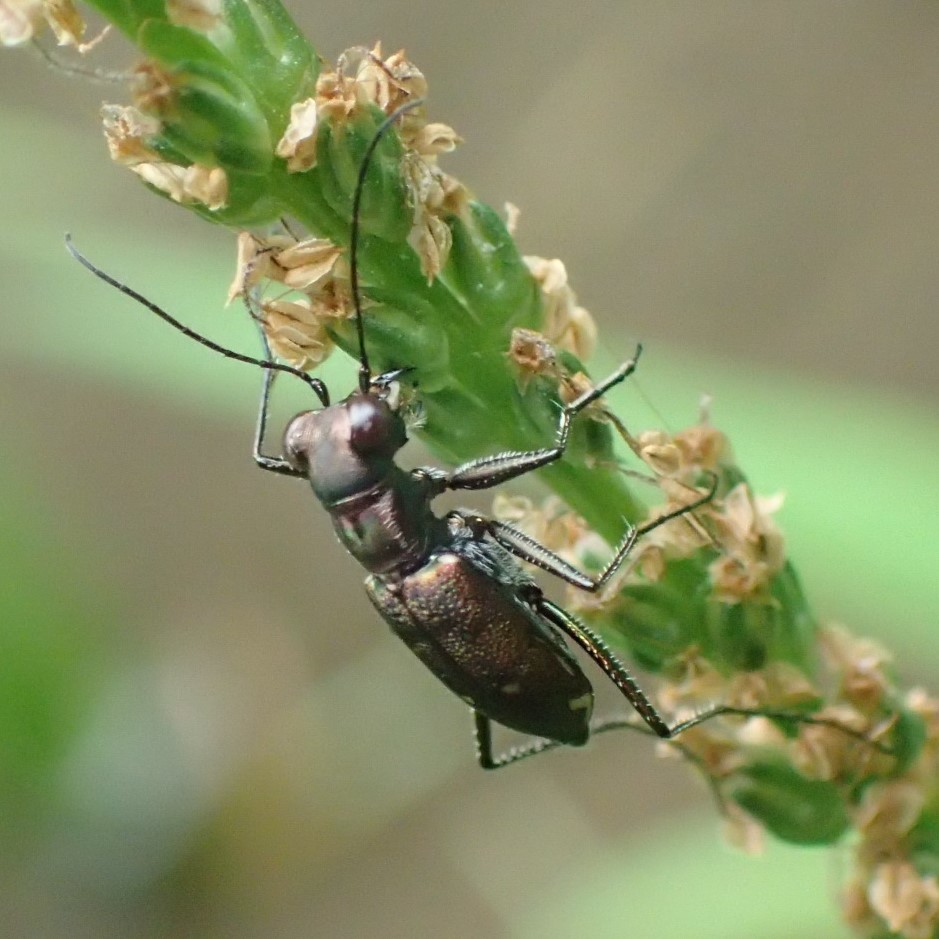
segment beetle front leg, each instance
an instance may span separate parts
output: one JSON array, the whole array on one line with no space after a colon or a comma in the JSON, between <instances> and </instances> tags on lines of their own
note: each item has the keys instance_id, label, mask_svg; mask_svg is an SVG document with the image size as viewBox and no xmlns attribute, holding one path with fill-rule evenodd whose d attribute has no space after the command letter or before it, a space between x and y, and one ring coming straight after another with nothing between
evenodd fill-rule
<instances>
[{"instance_id":1,"label":"beetle front leg","mask_svg":"<svg viewBox=\"0 0 939 939\"><path fill-rule=\"evenodd\" d=\"M293 477L303 477L304 473L292 466L282 457L275 457L263 453L263 446L268 420L269 405L272 388L276 373L269 368L264 370L264 378L254 439L253 450L253 456L255 461L260 468L282 475ZM258 324L266 359L270 359L271 355L270 347L262 327Z\"/></svg>"},{"instance_id":2,"label":"beetle front leg","mask_svg":"<svg viewBox=\"0 0 939 939\"><path fill-rule=\"evenodd\" d=\"M608 377L563 408L554 447L522 452L507 452L470 461L459 466L445 478L445 489L482 489L492 487L545 466L557 460L563 455L568 443L572 418L582 410L632 373L637 366L642 349L640 344L633 358L622 365Z\"/></svg>"}]
</instances>

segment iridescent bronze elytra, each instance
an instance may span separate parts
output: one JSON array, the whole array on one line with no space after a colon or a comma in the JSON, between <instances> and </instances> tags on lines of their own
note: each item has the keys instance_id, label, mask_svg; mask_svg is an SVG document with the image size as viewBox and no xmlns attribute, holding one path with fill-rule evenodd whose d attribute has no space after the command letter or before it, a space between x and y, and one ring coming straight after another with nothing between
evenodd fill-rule
<instances>
[{"instance_id":1,"label":"iridescent bronze elytra","mask_svg":"<svg viewBox=\"0 0 939 939\"><path fill-rule=\"evenodd\" d=\"M433 468L402 469L393 459L407 440L404 420L391 404L390 389L406 368L372 377L366 352L357 269L359 210L364 180L377 143L401 114L423 103L415 100L392 114L377 130L362 160L354 196L350 246L350 270L360 352L359 387L343 401L332 406L324 382L272 359L265 339L265 358L259 359L229 350L190 329L155 304L93 265L66 239L70 251L84 266L195 340L224 355L266 369L253 457L264 470L307 479L331 518L342 545L370 573L364 585L373 604L392 629L449 689L466 701L474 712L479 764L495 769L559 744L583 745L594 732L635 725L630 716L592 723L593 687L563 639L567 636L604 671L655 734L666 739L717 714L752 712L721 706L670 728L625 668L599 637L548 598L516 561L517 557L587 591L599 591L606 585L642 535L708 502L717 485L689 504L642 527L630 529L603 570L592 578L512 526L464 510L437 517L430 502L446 490L487 489L552 463L564 455L573 417L634 371L642 349L599 384L563 408L553 446L526 452L509 452L470 461L449 472ZM262 452L274 373L288 372L308 383L323 406L297 415L287 427L282 457ZM492 754L492 721L536 738L499 756Z\"/></svg>"}]
</instances>

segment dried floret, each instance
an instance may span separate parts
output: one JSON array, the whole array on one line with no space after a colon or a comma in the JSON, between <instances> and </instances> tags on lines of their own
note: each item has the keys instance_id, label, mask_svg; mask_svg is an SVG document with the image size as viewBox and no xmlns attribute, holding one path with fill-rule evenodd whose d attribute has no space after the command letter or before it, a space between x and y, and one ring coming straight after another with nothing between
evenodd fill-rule
<instances>
[{"instance_id":1,"label":"dried floret","mask_svg":"<svg viewBox=\"0 0 939 939\"><path fill-rule=\"evenodd\" d=\"M136 173L146 182L163 192L173 200L183 204L195 202L204 203L209 210L218 210L226 205L228 194L228 184L226 172L220 167L209 167L197 164L186 167L166 162L141 162L131 166L132 171Z\"/></svg>"},{"instance_id":2,"label":"dried floret","mask_svg":"<svg viewBox=\"0 0 939 939\"><path fill-rule=\"evenodd\" d=\"M427 83L419 69L405 57L403 50L383 60L380 43L371 50L361 47L354 47L345 51L340 57L336 69L323 71L318 78L316 88L316 99L320 117L340 122L349 118L356 109L366 104L376 104L385 114L390 114L403 104L426 95ZM426 122L419 108L402 116L398 130L407 146L412 135L422 128Z\"/></svg>"},{"instance_id":3,"label":"dried floret","mask_svg":"<svg viewBox=\"0 0 939 939\"><path fill-rule=\"evenodd\" d=\"M892 684L885 671L885 666L891 662L892 656L882 645L870 639L853 636L849 631L839 625L831 624L821 630L819 636L820 647L830 668L840 673L841 681L840 694L858 708L870 712L881 706L886 693L892 691Z\"/></svg>"},{"instance_id":4,"label":"dried floret","mask_svg":"<svg viewBox=\"0 0 939 939\"><path fill-rule=\"evenodd\" d=\"M0 0L0 43L5 46L10 47L24 44L32 40L45 22L42 0Z\"/></svg>"},{"instance_id":5,"label":"dried floret","mask_svg":"<svg viewBox=\"0 0 939 939\"><path fill-rule=\"evenodd\" d=\"M294 239L284 236L268 236L262 239L247 231L242 231L238 233L237 248L236 274L230 286L227 297L228 304L238 297L250 295L252 289L267 278L271 278L274 266L273 253L296 243Z\"/></svg>"},{"instance_id":6,"label":"dried floret","mask_svg":"<svg viewBox=\"0 0 939 939\"><path fill-rule=\"evenodd\" d=\"M911 780L899 779L872 784L864 792L856 813L855 824L864 837L863 851L872 856L895 850L897 845L918 820L925 802L925 796L920 785Z\"/></svg>"},{"instance_id":7,"label":"dried floret","mask_svg":"<svg viewBox=\"0 0 939 939\"><path fill-rule=\"evenodd\" d=\"M922 876L910 862L898 859L886 861L878 865L868 891L868 899L873 910L883 918L891 932L898 934L906 939L932 939L939 924L939 881L934 875Z\"/></svg>"},{"instance_id":8,"label":"dried floret","mask_svg":"<svg viewBox=\"0 0 939 939\"><path fill-rule=\"evenodd\" d=\"M44 15L56 38L58 45L63 46L70 45L78 48L82 46L81 40L87 27L72 0L44 0L43 5Z\"/></svg>"},{"instance_id":9,"label":"dried floret","mask_svg":"<svg viewBox=\"0 0 939 939\"><path fill-rule=\"evenodd\" d=\"M542 333L532 330L519 327L512 330L508 355L518 374L520 387L524 390L533 377L539 375L547 375L559 377L560 372L554 347Z\"/></svg>"},{"instance_id":10,"label":"dried floret","mask_svg":"<svg viewBox=\"0 0 939 939\"><path fill-rule=\"evenodd\" d=\"M571 352L583 361L589 359L595 348L597 332L595 324L589 313L576 303L576 296L569 286L566 268L559 259L546 259L535 256L526 256L524 260L534 278L541 288L543 307L543 331L550 341L559 347Z\"/></svg>"},{"instance_id":11,"label":"dried floret","mask_svg":"<svg viewBox=\"0 0 939 939\"><path fill-rule=\"evenodd\" d=\"M443 174L413 151L405 154L403 169L413 212L412 226L407 240L420 258L422 272L431 284L446 264L452 244L452 233L443 216L450 214L445 204L449 194L443 184Z\"/></svg>"},{"instance_id":12,"label":"dried floret","mask_svg":"<svg viewBox=\"0 0 939 939\"><path fill-rule=\"evenodd\" d=\"M925 725L927 743L934 748L939 744L939 699L929 695L923 688L913 688L906 695L905 704L911 711L922 719Z\"/></svg>"},{"instance_id":13,"label":"dried floret","mask_svg":"<svg viewBox=\"0 0 939 939\"><path fill-rule=\"evenodd\" d=\"M520 208L513 203L508 201L504 203L504 208L506 216L506 220L505 224L507 232L514 237L518 229L521 212Z\"/></svg>"},{"instance_id":14,"label":"dried floret","mask_svg":"<svg viewBox=\"0 0 939 939\"><path fill-rule=\"evenodd\" d=\"M722 602L733 603L752 599L765 600L770 582L784 564L783 537L770 516L782 506L781 495L767 498L754 495L748 486L741 482L724 497L722 511L712 513L716 534L723 553L709 568L715 594Z\"/></svg>"},{"instance_id":15,"label":"dried floret","mask_svg":"<svg viewBox=\"0 0 939 939\"><path fill-rule=\"evenodd\" d=\"M0 44L9 47L21 45L33 40L46 24L51 28L59 46L71 45L84 52L95 43L82 44L81 40L85 32L86 26L72 0L0 0Z\"/></svg>"},{"instance_id":16,"label":"dried floret","mask_svg":"<svg viewBox=\"0 0 939 939\"><path fill-rule=\"evenodd\" d=\"M310 238L303 241L297 242L275 253L273 259L276 267L271 269L270 276L294 290L315 292L316 288L332 275L341 256L341 248L327 239Z\"/></svg>"},{"instance_id":17,"label":"dried floret","mask_svg":"<svg viewBox=\"0 0 939 939\"><path fill-rule=\"evenodd\" d=\"M701 653L697 647L691 647L676 658L671 670L672 678L664 683L657 696L665 711L674 712L684 707L698 707L702 701L722 700L728 689L727 679Z\"/></svg>"},{"instance_id":18,"label":"dried floret","mask_svg":"<svg viewBox=\"0 0 939 939\"><path fill-rule=\"evenodd\" d=\"M723 835L726 842L749 856L754 857L762 855L765 849L765 829L759 822L733 802L729 802L724 806Z\"/></svg>"},{"instance_id":19,"label":"dried floret","mask_svg":"<svg viewBox=\"0 0 939 939\"><path fill-rule=\"evenodd\" d=\"M143 114L137 107L106 104L101 107L102 124L111 159L122 165L131 166L141 163L160 163L159 155L147 145L147 140L159 133L161 126L159 119Z\"/></svg>"},{"instance_id":20,"label":"dried floret","mask_svg":"<svg viewBox=\"0 0 939 939\"><path fill-rule=\"evenodd\" d=\"M131 90L135 106L147 114L162 114L171 110L173 99L173 79L169 72L157 62L148 59L140 63L134 70L131 83Z\"/></svg>"},{"instance_id":21,"label":"dried floret","mask_svg":"<svg viewBox=\"0 0 939 939\"><path fill-rule=\"evenodd\" d=\"M320 126L319 109L315 98L308 98L291 106L289 123L276 147L276 155L286 159L288 172L302 172L314 167L316 160L317 132Z\"/></svg>"},{"instance_id":22,"label":"dried floret","mask_svg":"<svg viewBox=\"0 0 939 939\"><path fill-rule=\"evenodd\" d=\"M554 496L549 496L538 506L528 497L499 495L493 499L493 513L496 518L510 523L549 549L575 564L579 563L581 538L592 533L584 518L565 508L561 500Z\"/></svg>"},{"instance_id":23,"label":"dried floret","mask_svg":"<svg viewBox=\"0 0 939 939\"><path fill-rule=\"evenodd\" d=\"M414 151L408 151L404 157L404 178L413 212L408 242L421 260L421 271L427 279L428 284L432 283L445 266L453 243L453 235L445 220L446 216L453 214L465 198L465 191L461 185Z\"/></svg>"},{"instance_id":24,"label":"dried floret","mask_svg":"<svg viewBox=\"0 0 939 939\"><path fill-rule=\"evenodd\" d=\"M843 886L840 892L840 900L842 915L848 925L865 935L873 934L881 925L881 921L871 908L867 893L867 884L865 878L855 875Z\"/></svg>"},{"instance_id":25,"label":"dried floret","mask_svg":"<svg viewBox=\"0 0 939 939\"><path fill-rule=\"evenodd\" d=\"M349 316L351 306L340 247L325 239L310 238L299 241L288 234L272 234L262 237L242 231L239 236L236 274L229 290L229 302L240 295L252 298L250 303L260 305L260 319L274 354L298 368L309 369L321 363L331 352L334 346L329 334L329 321ZM286 286L286 295L265 298L264 291L271 285Z\"/></svg>"},{"instance_id":26,"label":"dried floret","mask_svg":"<svg viewBox=\"0 0 939 939\"><path fill-rule=\"evenodd\" d=\"M262 300L262 323L273 353L298 369L309 369L319 364L329 355L333 345L320 318L314 313L311 301L307 297L291 301L274 299Z\"/></svg>"},{"instance_id":27,"label":"dried floret","mask_svg":"<svg viewBox=\"0 0 939 939\"><path fill-rule=\"evenodd\" d=\"M796 709L803 705L817 701L820 697L820 691L809 679L802 670L788 662L776 661L759 670L739 672L730 679L727 702L738 707L753 709L762 707L785 711Z\"/></svg>"},{"instance_id":28,"label":"dried floret","mask_svg":"<svg viewBox=\"0 0 939 939\"><path fill-rule=\"evenodd\" d=\"M421 71L405 57L404 50L400 50L386 59L382 58L381 44L377 42L372 50L356 47L346 51L340 58L337 71L342 78L348 81L350 76L356 100L371 101L389 115L407 101L427 96L427 82Z\"/></svg>"},{"instance_id":29,"label":"dried floret","mask_svg":"<svg viewBox=\"0 0 939 939\"><path fill-rule=\"evenodd\" d=\"M637 454L658 476L675 476L683 469L684 463L682 451L669 435L661 431L647 431L640 434L637 440Z\"/></svg>"},{"instance_id":30,"label":"dried floret","mask_svg":"<svg viewBox=\"0 0 939 939\"><path fill-rule=\"evenodd\" d=\"M409 147L425 158L434 158L440 154L452 152L458 144L463 142L461 137L450 126L440 123L428 123L415 132L406 143Z\"/></svg>"},{"instance_id":31,"label":"dried floret","mask_svg":"<svg viewBox=\"0 0 939 939\"><path fill-rule=\"evenodd\" d=\"M712 543L712 537L696 516L704 514L710 516L713 511L712 504L708 504L669 523L655 528L642 537L635 548L635 554L642 558L643 570L647 570L646 565L660 553L664 570L664 560L692 556L704 546ZM668 498L666 503L651 508L643 524L648 524L667 514L672 513L699 499L702 495L698 490L683 483L674 482L667 477L659 479L660 486Z\"/></svg>"},{"instance_id":32,"label":"dried floret","mask_svg":"<svg viewBox=\"0 0 939 939\"><path fill-rule=\"evenodd\" d=\"M803 724L792 746L793 763L806 777L823 780L854 780L864 763L860 753L861 748L869 752L873 748L846 733L840 728L847 728L859 733L867 733L870 729L870 722L852 707L843 704L829 706L817 712L814 716L819 719L835 721L838 726L818 724Z\"/></svg>"},{"instance_id":33,"label":"dried floret","mask_svg":"<svg viewBox=\"0 0 939 939\"><path fill-rule=\"evenodd\" d=\"M354 308L347 280L338 275L328 279L310 297L314 313L322 320L339 320L346 319L353 315Z\"/></svg>"},{"instance_id":34,"label":"dried floret","mask_svg":"<svg viewBox=\"0 0 939 939\"><path fill-rule=\"evenodd\" d=\"M430 213L421 213L408 235L408 242L419 257L421 269L429 285L433 282L446 264L452 245L452 232L444 220Z\"/></svg>"},{"instance_id":35,"label":"dried floret","mask_svg":"<svg viewBox=\"0 0 939 939\"><path fill-rule=\"evenodd\" d=\"M741 747L738 737L740 730L724 722L718 723L713 721L696 725L681 733L680 740L681 750L693 756L696 763L708 776L715 780L724 780L740 770L746 765L748 758L745 748ZM681 721L691 719L698 713L699 707L691 709L680 709L674 712L674 720ZM670 749L666 743L660 752Z\"/></svg>"},{"instance_id":36,"label":"dried floret","mask_svg":"<svg viewBox=\"0 0 939 939\"><path fill-rule=\"evenodd\" d=\"M726 436L703 421L674 435L673 442L682 451L685 464L709 471L717 471L721 465L732 460L732 453Z\"/></svg>"},{"instance_id":37,"label":"dried floret","mask_svg":"<svg viewBox=\"0 0 939 939\"><path fill-rule=\"evenodd\" d=\"M228 192L228 180L225 171L220 167L209 167L198 164L194 164L187 168L184 178L184 192L193 201L200 202L206 205L208 209L213 211L222 208L227 204Z\"/></svg>"}]
</instances>

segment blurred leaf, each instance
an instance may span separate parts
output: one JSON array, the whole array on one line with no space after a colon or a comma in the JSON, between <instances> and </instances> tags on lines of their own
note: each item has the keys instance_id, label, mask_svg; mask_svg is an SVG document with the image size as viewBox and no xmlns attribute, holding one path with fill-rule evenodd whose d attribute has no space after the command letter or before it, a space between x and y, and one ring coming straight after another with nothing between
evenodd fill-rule
<instances>
[{"instance_id":1,"label":"blurred leaf","mask_svg":"<svg viewBox=\"0 0 939 939\"><path fill-rule=\"evenodd\" d=\"M0 806L0 825L8 834L24 835L51 806L50 798L60 762L84 722L106 664L106 620L100 611L114 606L103 602L99 592L73 580L76 564L56 535L60 530L56 520L50 517L39 493L31 492L28 486L5 472L0 479L5 498L0 504L0 526L5 536L0 542L0 565L4 583L0 608Z\"/></svg>"}]
</instances>

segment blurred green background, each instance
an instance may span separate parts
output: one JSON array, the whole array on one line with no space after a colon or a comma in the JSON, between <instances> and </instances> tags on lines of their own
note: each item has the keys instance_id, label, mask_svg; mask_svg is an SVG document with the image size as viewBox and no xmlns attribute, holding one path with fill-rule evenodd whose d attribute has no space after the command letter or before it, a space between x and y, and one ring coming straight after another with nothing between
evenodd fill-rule
<instances>
[{"instance_id":1,"label":"blurred green background","mask_svg":"<svg viewBox=\"0 0 939 939\"><path fill-rule=\"evenodd\" d=\"M357 571L302 486L257 473L248 453L260 376L191 345L70 262L61 243L67 229L89 256L190 323L235 346L255 348L239 311L220 308L234 266L232 237L149 195L131 174L110 166L95 118L100 100L126 100L122 90L58 76L27 49L0 55L0 297L0 411L5 457L0 465L0 934L13 936L536 937L781 939L843 936L832 901L840 860L828 852L773 848L752 861L724 848L705 788L641 737L617 736L490 775L475 769L468 715L387 632L364 599ZM523 251L565 259L575 288L603 329L599 369L646 342L641 378L614 399L631 428L692 423L702 391L760 492L787 491L784 520L793 556L818 610L896 649L902 680L939 689L937 553L939 213L939 7L932 3L525 3L355 2L292 7L323 56L381 38L387 53L403 45L431 81L431 117L453 124L467 142L445 165L491 204L518 203ZM120 65L131 58L115 39L97 61ZM352 373L339 362L326 371L338 389Z\"/></svg>"}]
</instances>

